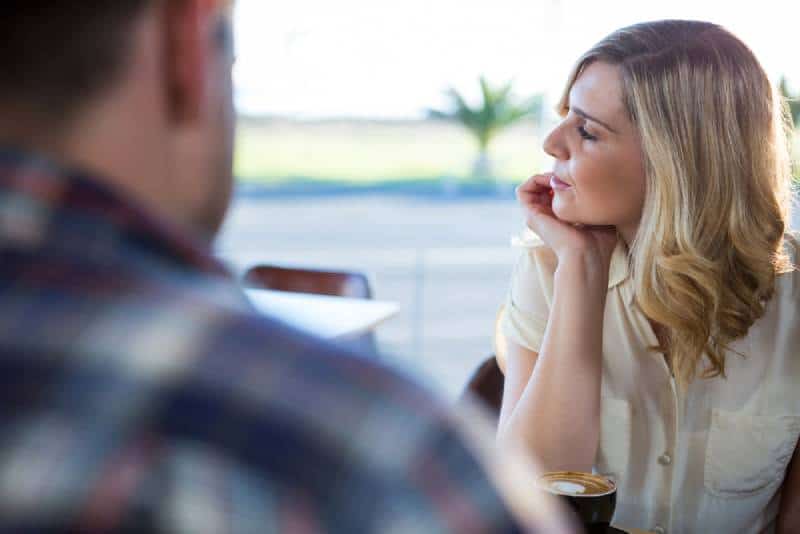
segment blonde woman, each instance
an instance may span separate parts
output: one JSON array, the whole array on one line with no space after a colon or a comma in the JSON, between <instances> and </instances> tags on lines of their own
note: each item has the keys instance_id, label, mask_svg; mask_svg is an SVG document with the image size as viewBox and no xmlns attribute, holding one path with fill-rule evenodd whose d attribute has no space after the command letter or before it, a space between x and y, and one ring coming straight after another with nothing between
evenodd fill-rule
<instances>
[{"instance_id":1,"label":"blonde woman","mask_svg":"<svg viewBox=\"0 0 800 534\"><path fill-rule=\"evenodd\" d=\"M620 490L615 523L661 533L800 532L800 460L792 462L800 430L800 274L795 268L799 241L789 233L790 177L784 106L751 51L728 31L707 22L661 21L627 27L608 36L578 60L560 105L563 119L547 138L543 147L554 159L553 172L531 178L517 190L530 228L519 243L524 249L514 274L502 324L508 348L502 366L507 378L498 434L502 442L527 447L549 470L594 470L615 477Z\"/></svg>"}]
</instances>

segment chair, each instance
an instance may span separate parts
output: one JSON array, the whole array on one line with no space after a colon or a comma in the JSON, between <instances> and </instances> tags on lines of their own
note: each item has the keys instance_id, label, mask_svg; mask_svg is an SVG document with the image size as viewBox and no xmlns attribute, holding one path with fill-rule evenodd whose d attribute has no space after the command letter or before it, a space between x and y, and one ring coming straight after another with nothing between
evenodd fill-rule
<instances>
[{"instance_id":1,"label":"chair","mask_svg":"<svg viewBox=\"0 0 800 534\"><path fill-rule=\"evenodd\" d=\"M247 270L243 277L244 284L249 287L291 292L299 292L333 296L368 299L373 297L367 277L363 273L351 272L327 271L282 267L270 265L257 265Z\"/></svg>"},{"instance_id":2,"label":"chair","mask_svg":"<svg viewBox=\"0 0 800 534\"><path fill-rule=\"evenodd\" d=\"M372 293L367 276L360 272L328 271L275 266L271 265L257 265L247 269L242 278L244 286L252 288L353 298L372 299ZM373 332L369 332L355 338L347 340L347 344L377 354L377 346Z\"/></svg>"},{"instance_id":3,"label":"chair","mask_svg":"<svg viewBox=\"0 0 800 534\"><path fill-rule=\"evenodd\" d=\"M473 373L467 383L461 397L462 402L468 398L480 401L493 417L496 423L500 413L504 388L504 375L497 362L497 356L504 360L506 341L500 327L505 308L501 308L496 316L494 330L494 340L495 352L482 362Z\"/></svg>"},{"instance_id":4,"label":"chair","mask_svg":"<svg viewBox=\"0 0 800 534\"><path fill-rule=\"evenodd\" d=\"M465 388L462 398L469 396L471 398L480 400L489 410L490 414L496 419L499 417L502 401L504 385L504 376L497 363L496 356L492 354L480 364L471 376Z\"/></svg>"}]
</instances>

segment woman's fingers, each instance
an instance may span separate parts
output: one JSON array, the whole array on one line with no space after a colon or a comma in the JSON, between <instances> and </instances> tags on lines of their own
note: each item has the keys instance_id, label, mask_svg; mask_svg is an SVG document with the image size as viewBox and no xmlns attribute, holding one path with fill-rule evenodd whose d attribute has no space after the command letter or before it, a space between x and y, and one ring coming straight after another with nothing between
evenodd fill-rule
<instances>
[{"instance_id":1,"label":"woman's fingers","mask_svg":"<svg viewBox=\"0 0 800 534\"><path fill-rule=\"evenodd\" d=\"M540 193L552 191L550 184L550 175L535 175L530 178L518 186L517 193L519 195L540 194Z\"/></svg>"},{"instance_id":2,"label":"woman's fingers","mask_svg":"<svg viewBox=\"0 0 800 534\"><path fill-rule=\"evenodd\" d=\"M525 211L526 222L527 226L558 254L559 251L576 250L585 250L597 253L605 259L613 248L616 241L616 231L614 227L595 227L574 224L560 220L552 210L552 201L553 191L550 185L551 174L534 175L518 187L517 192L518 199Z\"/></svg>"},{"instance_id":3,"label":"woman's fingers","mask_svg":"<svg viewBox=\"0 0 800 534\"><path fill-rule=\"evenodd\" d=\"M537 174L539 175L534 175L520 185L519 187L524 190L539 187L543 187L550 188L550 182L552 175L550 174Z\"/></svg>"},{"instance_id":4,"label":"woman's fingers","mask_svg":"<svg viewBox=\"0 0 800 534\"><path fill-rule=\"evenodd\" d=\"M552 201L553 191L549 184L549 175L537 175L532 177L518 187L516 191L519 202L525 207L529 207L533 205L550 205Z\"/></svg>"},{"instance_id":5,"label":"woman's fingers","mask_svg":"<svg viewBox=\"0 0 800 534\"><path fill-rule=\"evenodd\" d=\"M526 220L527 225L531 230L542 238L542 240L553 248L558 248L558 243L569 237L569 234L575 231L570 225L556 218L550 207L537 205L530 208L527 215Z\"/></svg>"},{"instance_id":6,"label":"woman's fingers","mask_svg":"<svg viewBox=\"0 0 800 534\"><path fill-rule=\"evenodd\" d=\"M565 223L558 220L552 210L552 196L553 192L550 186L550 175L542 174L533 176L517 187L517 197L525 212L527 226L536 233L546 242L552 243L551 239L557 238L560 232L560 226L569 226Z\"/></svg>"}]
</instances>

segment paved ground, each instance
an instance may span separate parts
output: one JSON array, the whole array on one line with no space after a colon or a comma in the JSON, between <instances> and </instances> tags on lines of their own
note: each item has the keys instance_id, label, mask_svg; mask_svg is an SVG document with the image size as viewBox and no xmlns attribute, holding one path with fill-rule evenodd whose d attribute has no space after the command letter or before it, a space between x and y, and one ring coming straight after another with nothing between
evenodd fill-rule
<instances>
[{"instance_id":1,"label":"paved ground","mask_svg":"<svg viewBox=\"0 0 800 534\"><path fill-rule=\"evenodd\" d=\"M400 302L402 313L378 328L378 339L386 354L385 359L451 397L459 393L471 372L492 350L492 331L495 315L505 293L515 253L508 245L511 234L521 229L521 216L511 198L445 200L432 197L365 196L289 198L260 198L239 196L218 244L218 252L239 268L259 262L363 270L370 276L376 298Z\"/></svg>"},{"instance_id":2,"label":"paved ground","mask_svg":"<svg viewBox=\"0 0 800 534\"><path fill-rule=\"evenodd\" d=\"M376 298L400 302L402 313L379 328L378 338L390 364L398 366L450 397L459 393L471 372L492 350L492 329L496 311L503 298L516 254L508 245L510 236L521 228L521 215L512 198L455 198L384 196L349 196L282 198L239 195L218 245L219 252L239 268L259 262L362 270L370 274ZM795 228L800 228L800 210L795 211Z\"/></svg>"}]
</instances>

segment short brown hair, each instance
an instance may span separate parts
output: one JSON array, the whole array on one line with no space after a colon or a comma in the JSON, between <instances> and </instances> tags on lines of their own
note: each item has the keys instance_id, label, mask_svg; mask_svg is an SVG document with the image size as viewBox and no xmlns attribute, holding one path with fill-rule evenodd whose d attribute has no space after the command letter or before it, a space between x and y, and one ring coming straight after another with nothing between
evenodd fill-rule
<instances>
[{"instance_id":1,"label":"short brown hair","mask_svg":"<svg viewBox=\"0 0 800 534\"><path fill-rule=\"evenodd\" d=\"M138 16L153 0L4 0L0 13L0 105L29 112L48 120L68 120L90 99L112 84L124 65L124 59L130 43L131 30Z\"/></svg>"}]
</instances>

